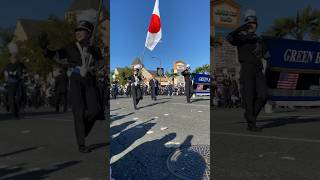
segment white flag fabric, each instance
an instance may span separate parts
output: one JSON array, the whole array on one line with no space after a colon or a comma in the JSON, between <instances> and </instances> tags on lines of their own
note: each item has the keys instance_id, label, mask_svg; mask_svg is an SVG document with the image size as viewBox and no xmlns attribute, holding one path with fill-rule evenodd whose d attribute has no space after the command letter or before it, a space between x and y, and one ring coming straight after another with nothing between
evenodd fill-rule
<instances>
[{"instance_id":1,"label":"white flag fabric","mask_svg":"<svg viewBox=\"0 0 320 180\"><path fill-rule=\"evenodd\" d=\"M162 37L161 24L159 8L159 0L156 0L153 11L150 23L148 30L147 36L146 38L145 47L147 47L151 52L159 42L160 41Z\"/></svg>"}]
</instances>

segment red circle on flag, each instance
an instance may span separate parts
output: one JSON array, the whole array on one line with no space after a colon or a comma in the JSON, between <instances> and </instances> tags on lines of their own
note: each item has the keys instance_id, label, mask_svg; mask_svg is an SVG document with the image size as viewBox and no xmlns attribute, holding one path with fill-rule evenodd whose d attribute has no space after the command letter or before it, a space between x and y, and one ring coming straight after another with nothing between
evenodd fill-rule
<instances>
[{"instance_id":1,"label":"red circle on flag","mask_svg":"<svg viewBox=\"0 0 320 180\"><path fill-rule=\"evenodd\" d=\"M161 28L161 24L160 17L158 15L154 14L152 14L152 16L150 24L148 31L151 33L157 33L159 32Z\"/></svg>"}]
</instances>

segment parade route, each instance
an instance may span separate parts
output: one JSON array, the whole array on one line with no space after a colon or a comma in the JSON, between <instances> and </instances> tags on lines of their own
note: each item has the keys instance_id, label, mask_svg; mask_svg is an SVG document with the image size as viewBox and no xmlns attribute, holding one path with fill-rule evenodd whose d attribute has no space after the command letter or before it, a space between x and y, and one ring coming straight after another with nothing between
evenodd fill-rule
<instances>
[{"instance_id":1,"label":"parade route","mask_svg":"<svg viewBox=\"0 0 320 180\"><path fill-rule=\"evenodd\" d=\"M139 110L134 110L132 103L132 98L123 97L111 100L111 117L110 130L112 138L111 149L111 156L110 165L111 163L113 177L118 180L138 179L159 180L163 179L170 180L180 179L171 173L167 166L167 160L172 153L180 147L189 147L193 145L210 145L210 109L208 97L197 97L193 99L191 104L186 104L186 98L183 96L158 96L158 101L152 101L150 96L145 96L138 106Z\"/></svg>"},{"instance_id":2,"label":"parade route","mask_svg":"<svg viewBox=\"0 0 320 180\"><path fill-rule=\"evenodd\" d=\"M33 108L26 109L25 117L19 120L9 119L8 116L1 111L0 116L0 147L1 151L0 156L0 180L13 179L17 180L36 179L43 179L58 180L62 179L83 180L103 180L108 179L107 176L108 167L107 162L108 157L107 154L109 151L108 130L106 121L97 121L87 140L87 145L91 147L92 152L88 154L83 154L78 151L75 135L73 118L71 112L55 114L53 108L43 108L37 110Z\"/></svg>"},{"instance_id":3,"label":"parade route","mask_svg":"<svg viewBox=\"0 0 320 180\"><path fill-rule=\"evenodd\" d=\"M245 179L248 180L254 180L258 179L263 180L316 180L320 179L320 170L319 172L320 161L318 157L320 149L320 135L319 131L320 119L319 108L312 108L288 110L281 110L271 114L261 113L258 119L257 125L263 127L263 132L250 132L246 130L246 123L241 109L233 109L215 108L213 114L213 129L212 129L214 140L213 152L215 161L213 175L214 179L235 180Z\"/></svg>"}]
</instances>

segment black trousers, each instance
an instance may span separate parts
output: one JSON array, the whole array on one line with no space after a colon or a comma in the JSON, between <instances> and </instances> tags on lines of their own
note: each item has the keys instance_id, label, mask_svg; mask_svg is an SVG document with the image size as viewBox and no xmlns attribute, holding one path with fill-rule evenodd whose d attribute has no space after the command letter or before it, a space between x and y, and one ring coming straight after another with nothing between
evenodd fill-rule
<instances>
[{"instance_id":1,"label":"black trousers","mask_svg":"<svg viewBox=\"0 0 320 180\"><path fill-rule=\"evenodd\" d=\"M241 64L240 79L242 95L243 104L245 109L245 117L249 126L255 126L257 117L262 109L266 103L267 99L267 91L268 87L267 87L265 75L262 72L262 70L253 65L249 64Z\"/></svg>"},{"instance_id":2,"label":"black trousers","mask_svg":"<svg viewBox=\"0 0 320 180\"><path fill-rule=\"evenodd\" d=\"M134 108L136 109L139 102L143 97L142 96L142 90L139 84L138 86L132 85L132 91L131 89L132 95Z\"/></svg>"},{"instance_id":3,"label":"black trousers","mask_svg":"<svg viewBox=\"0 0 320 180\"><path fill-rule=\"evenodd\" d=\"M8 98L9 108L14 117L19 118L19 113L22 102L22 84L20 83L9 83L8 86Z\"/></svg>"},{"instance_id":4,"label":"black trousers","mask_svg":"<svg viewBox=\"0 0 320 180\"><path fill-rule=\"evenodd\" d=\"M224 96L225 104L224 103L225 107L231 107L232 104L231 95L229 88L225 89L224 90L224 94L223 92Z\"/></svg>"},{"instance_id":5,"label":"black trousers","mask_svg":"<svg viewBox=\"0 0 320 180\"><path fill-rule=\"evenodd\" d=\"M190 81L186 81L185 84L185 93L187 100L188 103L190 103L190 99L192 96L193 91L192 86L192 82Z\"/></svg>"},{"instance_id":6,"label":"black trousers","mask_svg":"<svg viewBox=\"0 0 320 180\"><path fill-rule=\"evenodd\" d=\"M98 95L97 93L98 97L99 104L100 108L99 106L100 111L97 116L96 119L97 120L103 120L107 119L105 117L105 106L107 105L106 102L106 98L105 94L107 90L107 86L105 84L101 84L97 87L98 89L97 88Z\"/></svg>"},{"instance_id":7,"label":"black trousers","mask_svg":"<svg viewBox=\"0 0 320 180\"><path fill-rule=\"evenodd\" d=\"M155 88L151 88L151 98L154 100L156 100L157 94L157 89Z\"/></svg>"},{"instance_id":8,"label":"black trousers","mask_svg":"<svg viewBox=\"0 0 320 180\"><path fill-rule=\"evenodd\" d=\"M97 116L100 111L100 108L97 94L96 81L95 77L89 76L84 78L79 75L72 74L70 78L70 84L72 107L73 114L75 125L75 131L77 142L79 146L85 146L85 137L87 137L91 130L94 125Z\"/></svg>"},{"instance_id":9,"label":"black trousers","mask_svg":"<svg viewBox=\"0 0 320 180\"><path fill-rule=\"evenodd\" d=\"M63 105L64 111L65 112L67 111L68 103L68 99L67 97L68 93L66 92L56 92L56 112L59 112L59 109L62 101Z\"/></svg>"}]
</instances>

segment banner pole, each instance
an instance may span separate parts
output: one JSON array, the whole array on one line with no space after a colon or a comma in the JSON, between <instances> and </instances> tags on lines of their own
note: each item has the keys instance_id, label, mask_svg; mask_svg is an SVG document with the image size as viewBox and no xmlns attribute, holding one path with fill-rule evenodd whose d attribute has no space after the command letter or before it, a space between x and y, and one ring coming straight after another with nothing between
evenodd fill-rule
<instances>
[{"instance_id":1,"label":"banner pole","mask_svg":"<svg viewBox=\"0 0 320 180\"><path fill-rule=\"evenodd\" d=\"M143 51L141 57L141 63L143 64L144 55L145 53L145 49L146 49L144 45Z\"/></svg>"}]
</instances>

